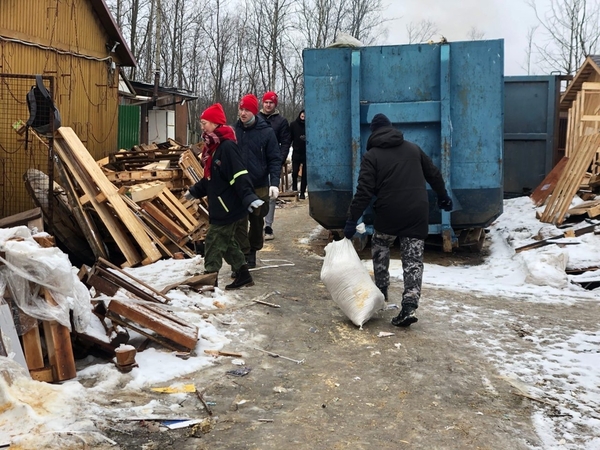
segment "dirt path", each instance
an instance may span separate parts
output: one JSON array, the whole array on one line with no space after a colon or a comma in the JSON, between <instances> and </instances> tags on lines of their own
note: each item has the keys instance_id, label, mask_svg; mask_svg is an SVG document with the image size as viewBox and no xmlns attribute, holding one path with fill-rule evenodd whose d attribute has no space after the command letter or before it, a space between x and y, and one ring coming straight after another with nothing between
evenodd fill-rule
<instances>
[{"instance_id":1,"label":"dirt path","mask_svg":"<svg viewBox=\"0 0 600 450\"><path fill-rule=\"evenodd\" d=\"M246 365L253 370L245 377L234 377L224 373L235 368L227 358L209 369L196 373L192 381L198 386L206 386L206 399L214 403L214 423L210 432L199 437L187 437L188 430L168 431L140 430L139 425L130 425L132 434L105 430L122 448L231 449L492 449L526 449L541 445L531 422L532 408L539 407L529 399L514 394L514 387L499 376L494 361L504 361L498 356L513 352L515 358L532 343L523 338L535 328L551 328L564 319L555 305L536 305L532 315L532 305L507 299L461 294L440 290L424 289L419 322L407 330L395 328L389 322L398 311L385 311L358 330L333 303L319 277L324 246L327 242L326 231L308 240L317 225L308 215L308 205L303 202L290 204L276 212L275 237L258 256L265 265L277 260L291 261L295 266L257 270L253 274L257 285L239 292L240 302L274 291L279 292L267 300L282 306L276 309L258 304L233 313L235 323L220 326L227 330L232 341L227 349L243 352ZM573 310L572 322L585 329L586 317L599 312L593 304ZM184 406L192 416L207 417L196 401ZM261 353L256 347L305 362L300 364ZM401 283L394 283L390 290L391 300L401 294ZM380 331L395 332L393 337L377 338Z\"/></svg>"}]
</instances>

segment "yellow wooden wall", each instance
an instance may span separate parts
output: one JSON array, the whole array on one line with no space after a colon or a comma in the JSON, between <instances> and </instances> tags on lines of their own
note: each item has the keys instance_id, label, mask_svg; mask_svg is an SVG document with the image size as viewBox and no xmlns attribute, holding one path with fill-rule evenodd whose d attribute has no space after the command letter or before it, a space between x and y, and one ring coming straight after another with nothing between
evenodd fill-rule
<instances>
[{"instance_id":1,"label":"yellow wooden wall","mask_svg":"<svg viewBox=\"0 0 600 450\"><path fill-rule=\"evenodd\" d=\"M62 125L72 127L95 159L99 159L117 150L118 106L118 78L119 62L114 53L110 54L106 47L109 38L93 10L90 0L0 0L0 74L46 75L55 77L54 99L62 117ZM19 198L18 204L0 207L0 216L6 216L34 207L23 188L22 175L32 165L42 168L47 163L42 146L36 156L28 155L22 160L18 160L19 153L10 155L2 154L2 148L19 148L23 144L18 142L19 136L14 132L15 145L1 141L8 139L1 131L15 120L27 120L28 114L24 103L26 92L20 92L23 88L15 82L19 92L7 85L0 89L0 108L13 112L14 102L20 103L26 110L18 117L4 117L0 121L0 160L0 177L14 177L10 179L0 179L0 193L1 197ZM0 81L10 84L12 79L4 76ZM10 190L20 188L21 192L14 193Z\"/></svg>"}]
</instances>

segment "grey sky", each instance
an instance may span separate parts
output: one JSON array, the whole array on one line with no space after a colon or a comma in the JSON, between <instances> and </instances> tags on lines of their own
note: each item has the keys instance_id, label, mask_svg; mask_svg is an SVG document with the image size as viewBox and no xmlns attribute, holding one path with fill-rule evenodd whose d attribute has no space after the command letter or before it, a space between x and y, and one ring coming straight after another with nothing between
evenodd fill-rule
<instances>
[{"instance_id":1,"label":"grey sky","mask_svg":"<svg viewBox=\"0 0 600 450\"><path fill-rule=\"evenodd\" d=\"M390 4L385 15L396 20L386 23L389 32L386 44L407 44L406 26L412 22L418 23L422 20L428 20L436 23L442 35L450 41L468 40L468 31L473 27L484 33L484 39L493 39L500 38L504 39L505 51L505 75L526 75L526 53L528 28L539 24L533 11L523 0L461 0L457 1L439 0L389 0ZM550 0L537 0L538 8L542 12Z\"/></svg>"}]
</instances>

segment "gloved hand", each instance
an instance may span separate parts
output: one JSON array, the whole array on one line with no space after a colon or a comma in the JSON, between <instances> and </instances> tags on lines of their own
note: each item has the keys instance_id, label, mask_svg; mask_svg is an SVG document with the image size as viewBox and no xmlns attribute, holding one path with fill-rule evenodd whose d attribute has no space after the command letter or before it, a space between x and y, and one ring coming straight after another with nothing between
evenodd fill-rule
<instances>
[{"instance_id":1,"label":"gloved hand","mask_svg":"<svg viewBox=\"0 0 600 450\"><path fill-rule=\"evenodd\" d=\"M189 201L193 200L195 198L191 193L189 190L186 190L185 194L184 192L184 198Z\"/></svg>"},{"instance_id":2,"label":"gloved hand","mask_svg":"<svg viewBox=\"0 0 600 450\"><path fill-rule=\"evenodd\" d=\"M352 239L356 232L357 221L352 220L348 219L344 228L344 236L348 239Z\"/></svg>"},{"instance_id":3,"label":"gloved hand","mask_svg":"<svg viewBox=\"0 0 600 450\"><path fill-rule=\"evenodd\" d=\"M269 188L269 196L271 199L275 199L277 198L279 194L279 190L278 187L272 186L270 187Z\"/></svg>"},{"instance_id":4,"label":"gloved hand","mask_svg":"<svg viewBox=\"0 0 600 450\"><path fill-rule=\"evenodd\" d=\"M264 204L264 201L260 199L256 199L258 200L255 200L249 205L248 210L249 212L253 212L254 210L258 208Z\"/></svg>"},{"instance_id":5,"label":"gloved hand","mask_svg":"<svg viewBox=\"0 0 600 450\"><path fill-rule=\"evenodd\" d=\"M453 205L452 199L446 194L447 195L442 196L438 198L438 206L439 208L449 212L450 211L452 211Z\"/></svg>"}]
</instances>

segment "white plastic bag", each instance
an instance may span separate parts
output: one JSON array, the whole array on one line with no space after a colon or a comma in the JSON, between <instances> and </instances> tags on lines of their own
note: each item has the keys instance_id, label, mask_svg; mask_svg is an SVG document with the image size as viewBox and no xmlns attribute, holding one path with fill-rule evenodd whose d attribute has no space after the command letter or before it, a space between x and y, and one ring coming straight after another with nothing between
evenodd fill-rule
<instances>
[{"instance_id":1,"label":"white plastic bag","mask_svg":"<svg viewBox=\"0 0 600 450\"><path fill-rule=\"evenodd\" d=\"M367 270L363 265L350 240L344 239L329 243L325 248L326 255L321 272L321 279L326 286L334 301L354 324L360 327L372 317L375 312L384 308L384 297L372 280Z\"/></svg>"}]
</instances>

